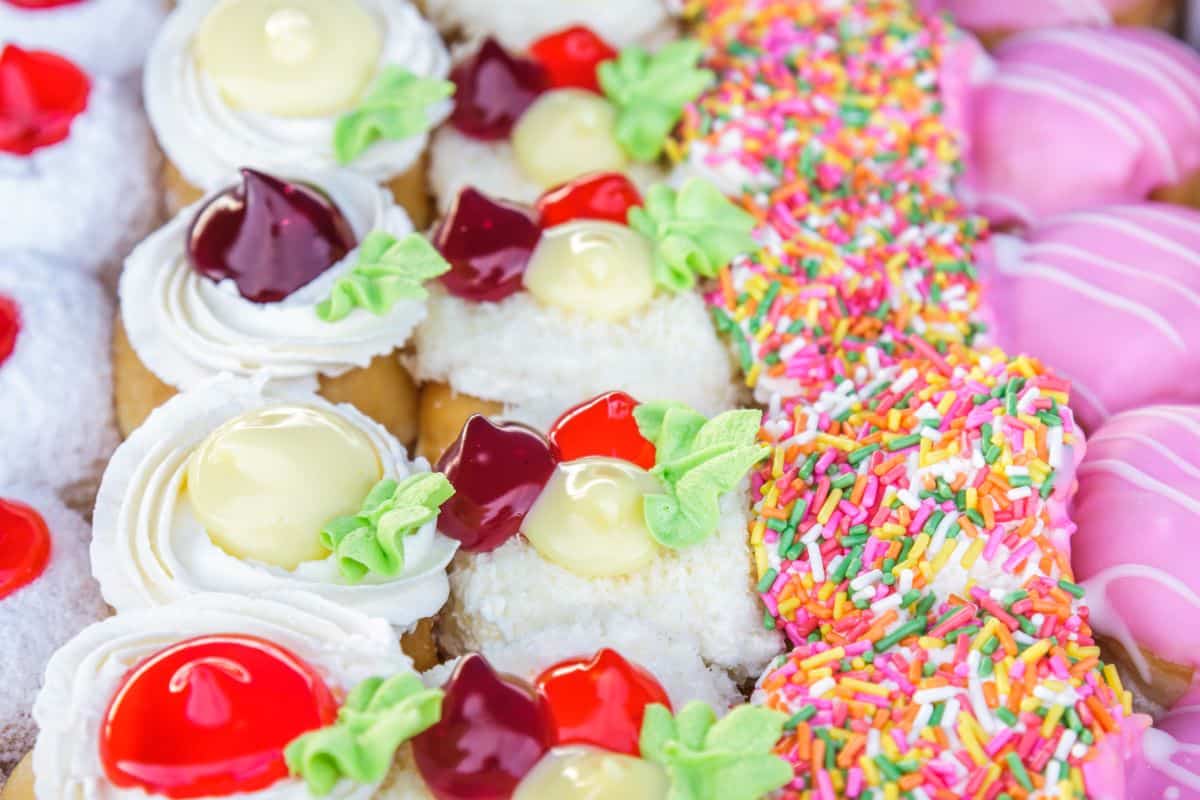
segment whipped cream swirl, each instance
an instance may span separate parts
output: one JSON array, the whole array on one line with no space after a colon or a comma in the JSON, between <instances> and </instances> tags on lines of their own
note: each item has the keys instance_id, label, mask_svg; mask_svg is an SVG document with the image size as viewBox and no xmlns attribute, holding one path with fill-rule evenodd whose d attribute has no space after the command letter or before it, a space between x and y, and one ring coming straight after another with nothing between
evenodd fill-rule
<instances>
[{"instance_id":1,"label":"whipped cream swirl","mask_svg":"<svg viewBox=\"0 0 1200 800\"><path fill-rule=\"evenodd\" d=\"M405 539L405 568L400 575L390 578L372 575L353 585L340 573L334 556L302 563L293 570L236 558L215 545L193 510L185 488L187 465L192 454L217 427L240 414L280 404L299 404L341 416L368 437L377 452L383 476L398 480L430 469L424 458L409 461L402 446L380 426L348 405L334 405L310 393L284 392L264 393L261 383L223 377L169 400L118 448L104 476L95 508L92 566L105 600L119 612L169 604L202 591L253 594L276 590L304 590L361 612L387 620L399 632L411 630L418 621L439 611L450 592L445 569L457 549L457 543L438 533L433 520Z\"/></svg>"}]
</instances>

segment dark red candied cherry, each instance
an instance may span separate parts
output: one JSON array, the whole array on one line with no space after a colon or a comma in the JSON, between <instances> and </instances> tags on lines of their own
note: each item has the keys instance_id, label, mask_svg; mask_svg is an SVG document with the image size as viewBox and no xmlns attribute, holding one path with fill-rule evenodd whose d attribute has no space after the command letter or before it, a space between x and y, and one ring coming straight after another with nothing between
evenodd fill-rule
<instances>
[{"instance_id":1,"label":"dark red candied cherry","mask_svg":"<svg viewBox=\"0 0 1200 800\"><path fill-rule=\"evenodd\" d=\"M566 411L551 427L548 437L564 462L591 456L603 456L620 458L648 470L655 466L656 447L642 436L632 412L640 403L624 392L613 391L584 402Z\"/></svg>"},{"instance_id":2,"label":"dark red candied cherry","mask_svg":"<svg viewBox=\"0 0 1200 800\"><path fill-rule=\"evenodd\" d=\"M642 198L636 186L624 174L611 172L587 174L547 191L537 200L536 207L541 227L545 229L577 219L591 219L626 224L629 208L642 206Z\"/></svg>"},{"instance_id":3,"label":"dark red candied cherry","mask_svg":"<svg viewBox=\"0 0 1200 800\"><path fill-rule=\"evenodd\" d=\"M25 504L0 498L0 600L8 596L37 579L45 570L51 554L51 537L45 521L37 511Z\"/></svg>"},{"instance_id":4,"label":"dark red candied cherry","mask_svg":"<svg viewBox=\"0 0 1200 800\"><path fill-rule=\"evenodd\" d=\"M457 492L441 508L438 524L440 532L460 542L465 550L473 552L490 552L517 534L526 515L538 498L552 474L559 460L554 448L539 432L518 423L491 421L477 413L468 419L456 441L445 451L437 465L437 471L444 473Z\"/></svg>"},{"instance_id":5,"label":"dark red candied cherry","mask_svg":"<svg viewBox=\"0 0 1200 800\"><path fill-rule=\"evenodd\" d=\"M510 676L498 674L482 655L470 654L460 662L446 686L440 722L414 738L412 745L415 763L428 788L438 800L507 800L521 781L553 745L553 733L547 709L533 688Z\"/></svg>"},{"instance_id":6,"label":"dark red candied cherry","mask_svg":"<svg viewBox=\"0 0 1200 800\"><path fill-rule=\"evenodd\" d=\"M2 0L10 5L18 8L32 10L53 8L62 6L78 4L84 0Z\"/></svg>"},{"instance_id":7,"label":"dark red candied cherry","mask_svg":"<svg viewBox=\"0 0 1200 800\"><path fill-rule=\"evenodd\" d=\"M465 135L482 140L500 140L508 138L514 126L525 111L547 87L547 78L541 66L535 62L513 56L493 38L489 37L473 55L453 68L449 77L455 86L455 106L450 119L455 128Z\"/></svg>"},{"instance_id":8,"label":"dark red candied cherry","mask_svg":"<svg viewBox=\"0 0 1200 800\"><path fill-rule=\"evenodd\" d=\"M434 245L452 267L440 279L449 292L456 296L477 302L498 302L521 290L529 260L541 237L541 229L529 211L521 207L493 199L473 188L467 187L460 192L452 208L435 233Z\"/></svg>"},{"instance_id":9,"label":"dark red candied cherry","mask_svg":"<svg viewBox=\"0 0 1200 800\"><path fill-rule=\"evenodd\" d=\"M268 641L244 634L203 635L165 648L132 668L116 691L103 718L99 754L109 781L121 788L139 788L151 795L175 798L219 797L262 790L288 776L283 749L299 735L332 723L337 716L338 702L315 669L287 650Z\"/></svg>"},{"instance_id":10,"label":"dark red candied cherry","mask_svg":"<svg viewBox=\"0 0 1200 800\"><path fill-rule=\"evenodd\" d=\"M91 87L88 77L70 61L48 52L28 50L8 44L0 54L0 151L22 156L31 154L38 149L62 142L68 137L73 120L86 109Z\"/></svg>"},{"instance_id":11,"label":"dark red candied cherry","mask_svg":"<svg viewBox=\"0 0 1200 800\"><path fill-rule=\"evenodd\" d=\"M552 666L540 674L535 681L538 691L547 703L554 722L556 745L585 744L628 755L639 755L639 740L645 708L653 702L670 708L669 696L656 679L647 671L629 662L614 650L604 648L593 657L568 660Z\"/></svg>"},{"instance_id":12,"label":"dark red candied cherry","mask_svg":"<svg viewBox=\"0 0 1200 800\"><path fill-rule=\"evenodd\" d=\"M554 88L577 88L602 93L596 71L599 64L617 57L618 51L590 29L584 26L574 26L540 38L530 46L530 53L546 72L550 86Z\"/></svg>"},{"instance_id":13,"label":"dark red candied cherry","mask_svg":"<svg viewBox=\"0 0 1200 800\"><path fill-rule=\"evenodd\" d=\"M217 194L199 210L188 231L187 250L192 269L214 281L233 278L242 297L259 304L281 301L316 278L353 249L357 241L349 223L332 202L320 191L304 184L294 183L251 169L241 169L242 183Z\"/></svg>"},{"instance_id":14,"label":"dark red candied cherry","mask_svg":"<svg viewBox=\"0 0 1200 800\"><path fill-rule=\"evenodd\" d=\"M20 309L14 300L0 294L0 366L11 356L15 349L16 341L21 329Z\"/></svg>"}]
</instances>

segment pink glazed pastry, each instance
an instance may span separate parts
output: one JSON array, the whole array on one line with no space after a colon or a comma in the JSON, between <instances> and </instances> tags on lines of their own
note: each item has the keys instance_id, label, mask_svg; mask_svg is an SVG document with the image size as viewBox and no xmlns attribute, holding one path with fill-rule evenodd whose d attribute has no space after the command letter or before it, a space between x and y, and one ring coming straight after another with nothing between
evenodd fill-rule
<instances>
[{"instance_id":1,"label":"pink glazed pastry","mask_svg":"<svg viewBox=\"0 0 1200 800\"><path fill-rule=\"evenodd\" d=\"M979 79L967 108L968 153L962 191L967 202L999 226L1027 225L1055 213L1152 198L1193 205L1200 196L1200 55L1158 30L1123 28L1078 28L1026 32L1009 40L996 50L994 70Z\"/></svg>"},{"instance_id":2,"label":"pink glazed pastry","mask_svg":"<svg viewBox=\"0 0 1200 800\"><path fill-rule=\"evenodd\" d=\"M1158 721L1154 728L1145 732L1139 752L1127 766L1127 795L1138 800L1200 800L1200 687L1194 686L1188 695Z\"/></svg>"},{"instance_id":3,"label":"pink glazed pastry","mask_svg":"<svg viewBox=\"0 0 1200 800\"><path fill-rule=\"evenodd\" d=\"M1004 36L1031 29L1084 25L1105 26L1113 24L1139 26L1168 24L1177 13L1179 2L1175 0L924 0L923 6L926 11L946 11L957 24L992 42L998 41Z\"/></svg>"},{"instance_id":4,"label":"pink glazed pastry","mask_svg":"<svg viewBox=\"0 0 1200 800\"><path fill-rule=\"evenodd\" d=\"M1152 406L1122 413L1109 420L1089 439L1086 457L1078 471L1079 489L1073 510L1078 529L1072 546L1076 578L1085 587L1091 610L1091 622L1096 632L1112 639L1118 665L1148 708L1170 708L1187 691L1194 669L1200 665L1200 570L1196 569L1200 553L1200 406Z\"/></svg>"},{"instance_id":5,"label":"pink glazed pastry","mask_svg":"<svg viewBox=\"0 0 1200 800\"><path fill-rule=\"evenodd\" d=\"M1200 212L1163 204L1145 203L1060 215L1033 229L1025 240L999 234L980 265L988 290L994 338L1007 351L1033 354L1073 381L1073 409L1085 430L1095 430L1110 414L1154 403L1200 403Z\"/></svg>"}]
</instances>

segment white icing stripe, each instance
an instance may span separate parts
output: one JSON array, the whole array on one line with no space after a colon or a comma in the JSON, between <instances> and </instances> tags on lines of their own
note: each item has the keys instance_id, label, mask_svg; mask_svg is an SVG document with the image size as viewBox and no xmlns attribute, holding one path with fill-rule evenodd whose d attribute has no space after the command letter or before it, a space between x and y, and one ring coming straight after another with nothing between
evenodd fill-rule
<instances>
[{"instance_id":1,"label":"white icing stripe","mask_svg":"<svg viewBox=\"0 0 1200 800\"><path fill-rule=\"evenodd\" d=\"M1188 352L1187 344L1181 334L1172 325L1170 321L1153 309L1115 293L1100 289L1054 266L1035 262L1028 262L1021 265L998 265L1000 271L1007 274L1038 277L1051 282L1057 283L1097 302L1141 319L1156 329L1181 351Z\"/></svg>"},{"instance_id":2,"label":"white icing stripe","mask_svg":"<svg viewBox=\"0 0 1200 800\"><path fill-rule=\"evenodd\" d=\"M1112 260L1093 252L1071 245L1049 242L1033 244L1028 250L1029 258L1033 260L1042 260L1046 256L1060 256L1080 262L1074 265L1086 272L1079 278L1087 280L1086 271L1098 268L1130 277L1136 280L1159 285L1168 288L1184 298L1192 304L1200 308L1200 294L1182 282L1152 271L1145 266L1136 266ZM1063 263L1062 268L1069 266Z\"/></svg>"},{"instance_id":3,"label":"white icing stripe","mask_svg":"<svg viewBox=\"0 0 1200 800\"><path fill-rule=\"evenodd\" d=\"M1174 762L1174 756L1180 754L1200 756L1200 745L1182 743L1166 732L1150 727L1144 732L1142 746L1144 756L1147 762L1172 780L1192 790L1200 791L1200 775Z\"/></svg>"},{"instance_id":4,"label":"white icing stripe","mask_svg":"<svg viewBox=\"0 0 1200 800\"><path fill-rule=\"evenodd\" d=\"M1051 0L1052 4L1062 10L1080 23L1108 24L1112 23L1112 15L1100 0Z\"/></svg>"},{"instance_id":5,"label":"white icing stripe","mask_svg":"<svg viewBox=\"0 0 1200 800\"><path fill-rule=\"evenodd\" d=\"M1019 74L1017 70L1000 70L991 81L990 85L1002 87L1016 93L1038 96L1053 100L1093 118L1119 136L1130 146L1136 147L1141 143L1140 138L1127 122L1096 103L1085 100L1076 93L1089 93L1095 88L1083 83L1080 87L1062 87L1054 85L1063 76L1047 70L1023 70L1031 74Z\"/></svg>"},{"instance_id":6,"label":"white icing stripe","mask_svg":"<svg viewBox=\"0 0 1200 800\"><path fill-rule=\"evenodd\" d=\"M975 209L985 206L992 206L1002 210L1012 217L1020 220L1028 225L1035 217L1031 207L1019 197L1008 193L1000 192L974 192L964 185L959 192L964 203L968 206Z\"/></svg>"},{"instance_id":7,"label":"white icing stripe","mask_svg":"<svg viewBox=\"0 0 1200 800\"><path fill-rule=\"evenodd\" d=\"M1078 474L1082 478L1095 473L1107 473L1175 503L1192 514L1200 516L1200 501L1154 478L1127 462L1115 459L1100 459L1085 462L1079 467Z\"/></svg>"},{"instance_id":8,"label":"white icing stripe","mask_svg":"<svg viewBox=\"0 0 1200 800\"><path fill-rule=\"evenodd\" d=\"M1132 239L1146 243L1147 246L1157 248L1190 265L1200 268L1200 254L1172 239L1149 230L1144 223L1125 220L1106 212L1083 212L1059 217L1045 226L1042 230L1053 228L1058 221L1087 224L1117 232ZM1200 235L1200 226L1198 226L1192 233Z\"/></svg>"},{"instance_id":9,"label":"white icing stripe","mask_svg":"<svg viewBox=\"0 0 1200 800\"><path fill-rule=\"evenodd\" d=\"M1101 422L1109 418L1112 414L1099 395L1080 379L1074 377L1058 368L1059 375L1071 383L1071 394L1080 398L1090 404Z\"/></svg>"},{"instance_id":10,"label":"white icing stripe","mask_svg":"<svg viewBox=\"0 0 1200 800\"><path fill-rule=\"evenodd\" d=\"M1165 206L1151 203L1137 205L1123 206L1108 209L1111 213L1142 218L1144 224L1156 223L1166 227L1171 227L1181 236L1200 237L1200 215L1176 206ZM1194 256L1194 252L1181 247L1184 252L1193 257L1200 263L1200 256Z\"/></svg>"},{"instance_id":11,"label":"white icing stripe","mask_svg":"<svg viewBox=\"0 0 1200 800\"><path fill-rule=\"evenodd\" d=\"M1132 433L1122 433L1111 430L1107 425L1087 440L1089 448L1093 447L1105 442L1115 442L1122 441L1139 443L1148 447L1189 475L1200 480L1200 468L1192 464L1186 459L1178 455L1162 442L1148 435Z\"/></svg>"},{"instance_id":12,"label":"white icing stripe","mask_svg":"<svg viewBox=\"0 0 1200 800\"><path fill-rule=\"evenodd\" d=\"M1163 405L1140 408L1124 412L1120 415L1119 419L1127 419L1148 418L1157 419L1182 426L1200 439L1200 415L1195 408L1187 406L1177 406Z\"/></svg>"}]
</instances>

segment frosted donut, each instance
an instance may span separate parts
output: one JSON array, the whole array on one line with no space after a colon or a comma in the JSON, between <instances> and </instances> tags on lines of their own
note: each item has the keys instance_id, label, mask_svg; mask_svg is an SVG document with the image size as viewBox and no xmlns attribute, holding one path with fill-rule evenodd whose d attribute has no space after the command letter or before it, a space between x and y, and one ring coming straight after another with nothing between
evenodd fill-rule
<instances>
[{"instance_id":1,"label":"frosted donut","mask_svg":"<svg viewBox=\"0 0 1200 800\"><path fill-rule=\"evenodd\" d=\"M988 0L922 0L927 9L949 12L956 24L972 31L990 43L994 43L1009 35L1032 29L1077 26L1105 26L1115 24L1133 26L1156 25L1164 28L1172 21L1180 5L1176 0L1048 0L1016 0L999 4Z\"/></svg>"},{"instance_id":2,"label":"frosted donut","mask_svg":"<svg viewBox=\"0 0 1200 800\"><path fill-rule=\"evenodd\" d=\"M1194 690L1157 721L1154 727L1145 731L1142 737L1140 752L1135 752L1128 771L1127 788L1130 797L1148 800L1197 800L1200 796L1200 704Z\"/></svg>"}]
</instances>

